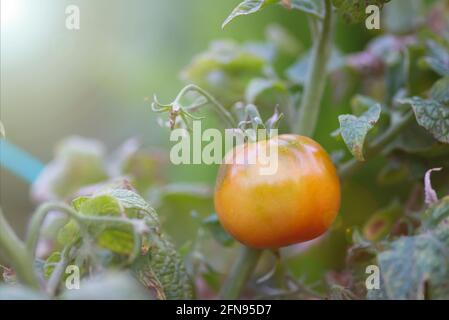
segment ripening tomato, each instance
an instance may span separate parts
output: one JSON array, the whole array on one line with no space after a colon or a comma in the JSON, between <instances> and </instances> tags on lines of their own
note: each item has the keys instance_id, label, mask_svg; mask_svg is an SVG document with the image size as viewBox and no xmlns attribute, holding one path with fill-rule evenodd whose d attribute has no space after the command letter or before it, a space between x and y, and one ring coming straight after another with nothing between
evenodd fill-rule
<instances>
[{"instance_id":1,"label":"ripening tomato","mask_svg":"<svg viewBox=\"0 0 449 320\"><path fill-rule=\"evenodd\" d=\"M246 144L229 151L220 169L214 196L215 207L219 218L225 229L234 237L247 246L258 248L276 248L313 239L324 233L333 222L340 208L340 184L336 169L325 150L316 142L308 137L290 134L277 136L277 139L272 139ZM266 162L261 161L259 156L253 159L255 154L266 151L268 147L277 147L277 170L271 175L262 174L261 168L267 166Z\"/></svg>"}]
</instances>

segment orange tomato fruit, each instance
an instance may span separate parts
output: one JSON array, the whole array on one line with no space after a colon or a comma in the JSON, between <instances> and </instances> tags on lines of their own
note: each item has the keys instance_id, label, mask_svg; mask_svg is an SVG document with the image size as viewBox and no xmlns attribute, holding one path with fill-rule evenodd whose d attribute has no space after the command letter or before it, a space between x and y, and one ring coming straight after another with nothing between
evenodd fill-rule
<instances>
[{"instance_id":1,"label":"orange tomato fruit","mask_svg":"<svg viewBox=\"0 0 449 320\"><path fill-rule=\"evenodd\" d=\"M228 152L219 171L214 197L215 207L219 218L224 228L237 240L248 246L258 248L275 248L306 241L316 238L326 232L335 219L340 207L340 182L335 168L326 151L316 142L308 137L290 134L279 136L275 139L264 140L239 146ZM260 169L267 166L259 157L253 158L256 152L266 152L267 147L277 147L277 169L275 173L270 175L262 175Z\"/></svg>"}]
</instances>

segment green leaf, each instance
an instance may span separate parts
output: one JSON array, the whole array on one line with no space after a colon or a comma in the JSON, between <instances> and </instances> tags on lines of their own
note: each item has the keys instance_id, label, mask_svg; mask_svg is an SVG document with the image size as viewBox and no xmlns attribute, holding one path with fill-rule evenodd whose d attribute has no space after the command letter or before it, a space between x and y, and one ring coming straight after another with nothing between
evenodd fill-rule
<instances>
[{"instance_id":1,"label":"green leaf","mask_svg":"<svg viewBox=\"0 0 449 320\"><path fill-rule=\"evenodd\" d=\"M307 81L307 76L309 71L311 58L311 51L309 50L303 55L291 66L286 70L286 75L289 80L295 83L302 85ZM331 73L341 68L345 65L345 60L341 53L336 49L332 49L331 56L327 68L327 72Z\"/></svg>"},{"instance_id":2,"label":"green leaf","mask_svg":"<svg viewBox=\"0 0 449 320\"><path fill-rule=\"evenodd\" d=\"M108 167L109 171L113 177L117 177L126 176L132 186L136 188L139 193L145 193L154 184L158 177L162 163L155 153L140 149L141 145L139 140L135 138L131 138L123 143L113 154ZM202 96L200 98L205 99Z\"/></svg>"},{"instance_id":3,"label":"green leaf","mask_svg":"<svg viewBox=\"0 0 449 320\"><path fill-rule=\"evenodd\" d=\"M121 210L119 203L116 198L110 195L105 194L86 199L81 199L75 200L76 206L78 206L78 210L80 214L91 216L120 216Z\"/></svg>"},{"instance_id":4,"label":"green leaf","mask_svg":"<svg viewBox=\"0 0 449 320\"><path fill-rule=\"evenodd\" d=\"M56 265L61 259L61 253L57 251L58 252L53 252L46 260L43 268L44 276L46 279L50 278L50 277L54 270Z\"/></svg>"},{"instance_id":5,"label":"green leaf","mask_svg":"<svg viewBox=\"0 0 449 320\"><path fill-rule=\"evenodd\" d=\"M392 157L380 171L377 176L377 181L380 185L384 186L395 185L405 182L410 176L410 169L408 164L401 161L393 157Z\"/></svg>"},{"instance_id":6,"label":"green leaf","mask_svg":"<svg viewBox=\"0 0 449 320\"><path fill-rule=\"evenodd\" d=\"M298 40L296 36L294 35L288 30L282 26L276 23L272 23L266 28L265 35L268 42L274 44L278 51L278 52L288 54L286 55L297 57L301 51L302 51L303 47L302 43Z\"/></svg>"},{"instance_id":7,"label":"green leaf","mask_svg":"<svg viewBox=\"0 0 449 320\"><path fill-rule=\"evenodd\" d=\"M366 17L365 10L368 5L375 5L382 9L384 4L391 0L332 0L333 5L337 8L339 13L343 16L346 22L351 23L357 23L361 21Z\"/></svg>"},{"instance_id":8,"label":"green leaf","mask_svg":"<svg viewBox=\"0 0 449 320\"><path fill-rule=\"evenodd\" d=\"M287 3L285 6L288 8L299 10L309 14L311 14L317 17L322 18L323 16L322 12L323 10L321 1L307 0L287 0L289 1L284 1L281 3Z\"/></svg>"},{"instance_id":9,"label":"green leaf","mask_svg":"<svg viewBox=\"0 0 449 320\"><path fill-rule=\"evenodd\" d=\"M286 89L283 83L277 80L268 79L262 78L253 78L246 89L245 96L247 103L255 103L256 99L260 95L265 91L273 89L286 92Z\"/></svg>"},{"instance_id":10,"label":"green leaf","mask_svg":"<svg viewBox=\"0 0 449 320\"><path fill-rule=\"evenodd\" d=\"M438 202L429 207L424 214L423 219L422 217L423 223L423 224L426 228L430 228L434 227L440 223L445 219L449 217L449 196L447 196L443 198Z\"/></svg>"},{"instance_id":11,"label":"green leaf","mask_svg":"<svg viewBox=\"0 0 449 320\"><path fill-rule=\"evenodd\" d=\"M445 143L449 143L449 106L441 103L435 100L426 100L419 97L411 97L413 98L404 99L400 102L409 103L412 107L416 117L418 124L423 127L427 130L432 134L434 138L441 142Z\"/></svg>"},{"instance_id":12,"label":"green leaf","mask_svg":"<svg viewBox=\"0 0 449 320\"><path fill-rule=\"evenodd\" d=\"M423 58L424 63L430 67L434 71L442 76L449 76L449 50L438 43L432 40L427 41L427 45L430 56L429 56Z\"/></svg>"},{"instance_id":13,"label":"green leaf","mask_svg":"<svg viewBox=\"0 0 449 320\"><path fill-rule=\"evenodd\" d=\"M214 238L217 242L224 246L229 246L233 244L234 243L234 239L225 231L221 225L217 215L215 213L210 215L203 220L203 224L210 232Z\"/></svg>"},{"instance_id":14,"label":"green leaf","mask_svg":"<svg viewBox=\"0 0 449 320\"><path fill-rule=\"evenodd\" d=\"M422 299L426 298L435 299L449 299L449 228L447 224L443 224L438 228L431 232L429 231L415 236L403 237L391 243L391 247L387 250L380 253L377 258L381 273L383 289L388 299Z\"/></svg>"},{"instance_id":15,"label":"green leaf","mask_svg":"<svg viewBox=\"0 0 449 320\"><path fill-rule=\"evenodd\" d=\"M383 14L383 23L389 32L399 34L404 34L412 32L423 22L425 14L423 11L424 7L422 1L423 0L409 0L405 1L392 1L387 5L385 7Z\"/></svg>"},{"instance_id":16,"label":"green leaf","mask_svg":"<svg viewBox=\"0 0 449 320\"><path fill-rule=\"evenodd\" d=\"M96 239L97 245L102 248L109 250L112 252L123 255L129 255L133 252L134 244L134 240L133 231L130 226L127 230L114 229L110 228L101 232Z\"/></svg>"},{"instance_id":17,"label":"green leaf","mask_svg":"<svg viewBox=\"0 0 449 320\"><path fill-rule=\"evenodd\" d=\"M111 196L116 199L125 210L126 214L129 218L148 218L146 222L152 226L158 226L159 223L156 211L152 207L149 203L144 200L140 195L133 191L127 189L123 189L112 189L107 191L107 194Z\"/></svg>"},{"instance_id":18,"label":"green leaf","mask_svg":"<svg viewBox=\"0 0 449 320\"><path fill-rule=\"evenodd\" d=\"M354 156L358 161L364 161L363 151L363 147L367 133L372 129L379 119L381 111L381 106L378 104L374 104L369 110L364 113L359 117L354 116L349 114L345 115L341 115L338 117L340 124L340 132L343 139L349 150Z\"/></svg>"},{"instance_id":19,"label":"green leaf","mask_svg":"<svg viewBox=\"0 0 449 320\"><path fill-rule=\"evenodd\" d=\"M430 95L432 99L446 105L449 105L449 77L445 77L437 81L432 87Z\"/></svg>"},{"instance_id":20,"label":"green leaf","mask_svg":"<svg viewBox=\"0 0 449 320\"><path fill-rule=\"evenodd\" d=\"M226 25L237 17L243 15L247 15L255 13L261 10L265 7L270 4L276 3L278 1L276 0L246 0L238 4L231 13L222 24L223 29Z\"/></svg>"},{"instance_id":21,"label":"green leaf","mask_svg":"<svg viewBox=\"0 0 449 320\"><path fill-rule=\"evenodd\" d=\"M193 295L191 283L180 255L175 249L172 243L164 236L154 234L150 236L149 242L151 247L147 254L136 259L133 265L133 270L137 278L144 286L151 290L156 292L156 297L161 300L186 299L191 299Z\"/></svg>"},{"instance_id":22,"label":"green leaf","mask_svg":"<svg viewBox=\"0 0 449 320\"><path fill-rule=\"evenodd\" d=\"M58 243L62 245L67 245L71 243L76 239L79 237L80 232L79 227L76 221L72 220L71 220L58 232L57 239Z\"/></svg>"},{"instance_id":23,"label":"green leaf","mask_svg":"<svg viewBox=\"0 0 449 320\"><path fill-rule=\"evenodd\" d=\"M222 28L223 28L234 19L239 16L252 14L260 11L269 5L277 3L281 4L288 9L292 9L301 11L319 18L323 18L322 10L322 6L320 1L314 0L246 0L238 4L231 13L222 24Z\"/></svg>"},{"instance_id":24,"label":"green leaf","mask_svg":"<svg viewBox=\"0 0 449 320\"><path fill-rule=\"evenodd\" d=\"M104 147L100 142L79 137L69 137L61 142L57 149L55 157L45 168L33 184L32 189L33 198L40 202L65 198L74 195L77 191L83 187L101 182L108 178L104 162Z\"/></svg>"},{"instance_id":25,"label":"green leaf","mask_svg":"<svg viewBox=\"0 0 449 320\"><path fill-rule=\"evenodd\" d=\"M370 97L358 94L354 96L351 100L351 107L354 115L359 116L363 114L369 110L371 108L377 104L379 104L379 102Z\"/></svg>"},{"instance_id":26,"label":"green leaf","mask_svg":"<svg viewBox=\"0 0 449 320\"><path fill-rule=\"evenodd\" d=\"M421 126L414 122L401 132L397 139L396 139L392 145L393 148L401 150L406 152L410 154L418 155L423 158L432 158L444 156L449 154L449 144L444 144L435 140L431 133Z\"/></svg>"},{"instance_id":27,"label":"green leaf","mask_svg":"<svg viewBox=\"0 0 449 320\"><path fill-rule=\"evenodd\" d=\"M232 41L213 41L206 51L196 56L190 64L182 71L181 76L184 81L197 84L209 92L226 106L230 106L239 101L241 101L247 86L250 81L254 78L264 77L264 71L269 63L273 54L271 48L275 50L274 46L269 47L265 46L248 45L240 45Z\"/></svg>"}]
</instances>

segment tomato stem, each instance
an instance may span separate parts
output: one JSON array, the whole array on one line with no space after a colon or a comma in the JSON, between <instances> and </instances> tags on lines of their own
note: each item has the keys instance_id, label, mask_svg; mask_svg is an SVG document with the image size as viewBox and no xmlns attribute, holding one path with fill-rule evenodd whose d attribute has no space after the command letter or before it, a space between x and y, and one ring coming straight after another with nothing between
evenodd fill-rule
<instances>
[{"instance_id":1,"label":"tomato stem","mask_svg":"<svg viewBox=\"0 0 449 320\"><path fill-rule=\"evenodd\" d=\"M140 254L141 246L141 238L137 230L137 227L132 219L124 219L119 217L99 216L88 216L80 214L74 209L65 203L53 202L49 202L43 204L38 208L33 216L29 225L26 243L26 247L33 258L39 237L41 227L44 220L48 213L55 211L64 213L76 221L84 236L88 236L86 230L89 225L95 223L101 223L108 226L118 226L129 225L133 230L134 246L132 254L129 257L128 262L130 263Z\"/></svg>"},{"instance_id":2,"label":"tomato stem","mask_svg":"<svg viewBox=\"0 0 449 320\"><path fill-rule=\"evenodd\" d=\"M231 300L238 299L241 293L241 292L250 276L253 272L255 268L263 250L251 248L246 246L242 246L236 261L231 269L227 279L220 293L220 299Z\"/></svg>"},{"instance_id":3,"label":"tomato stem","mask_svg":"<svg viewBox=\"0 0 449 320\"><path fill-rule=\"evenodd\" d=\"M56 295L60 282L62 279L65 272L67 266L70 261L70 253L72 249L72 245L71 244L67 246L66 246L61 253L61 257L59 262L56 265L48 281L46 290L48 294L52 297Z\"/></svg>"},{"instance_id":4,"label":"tomato stem","mask_svg":"<svg viewBox=\"0 0 449 320\"><path fill-rule=\"evenodd\" d=\"M203 96L209 103L213 105L217 113L221 116L224 121L226 121L229 128L235 128L235 120L230 112L217 100L210 93L198 86L193 84L189 84L182 89L179 93L174 102L178 102L186 93L191 91L195 91Z\"/></svg>"},{"instance_id":5,"label":"tomato stem","mask_svg":"<svg viewBox=\"0 0 449 320\"><path fill-rule=\"evenodd\" d=\"M320 106L326 83L328 61L331 55L333 32L333 17L331 0L324 0L325 6L324 19L321 24L318 34L318 38L313 47L312 52L310 67L304 89L304 95L302 99L297 118L295 122L296 126L294 131L302 135L313 136L316 126L320 110ZM312 34L316 32L315 28L312 28ZM310 25L315 26L315 24Z\"/></svg>"},{"instance_id":6,"label":"tomato stem","mask_svg":"<svg viewBox=\"0 0 449 320\"><path fill-rule=\"evenodd\" d=\"M28 252L24 243L18 237L4 216L0 207L0 247L4 256L11 265L21 283L35 289L39 289L40 286L39 281L33 267L34 265L32 257Z\"/></svg>"},{"instance_id":7,"label":"tomato stem","mask_svg":"<svg viewBox=\"0 0 449 320\"><path fill-rule=\"evenodd\" d=\"M33 215L29 224L27 233L26 242L26 247L31 256L34 258L35 252L39 238L40 234L40 230L46 216L52 211L61 212L65 213L79 222L78 213L73 209L63 203L59 203L49 202L50 203L45 203L39 206Z\"/></svg>"}]
</instances>

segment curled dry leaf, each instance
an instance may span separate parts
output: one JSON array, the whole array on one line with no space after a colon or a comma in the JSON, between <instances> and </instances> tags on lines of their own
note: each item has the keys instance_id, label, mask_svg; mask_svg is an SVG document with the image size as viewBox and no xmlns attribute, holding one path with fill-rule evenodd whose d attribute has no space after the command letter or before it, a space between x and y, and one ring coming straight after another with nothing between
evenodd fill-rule
<instances>
[{"instance_id":1,"label":"curled dry leaf","mask_svg":"<svg viewBox=\"0 0 449 320\"><path fill-rule=\"evenodd\" d=\"M431 183L430 176L433 171L440 171L443 169L441 168L435 168L428 170L425 175L424 183L425 187L425 203L428 204L432 204L438 201L438 198L436 192L432 187Z\"/></svg>"}]
</instances>

